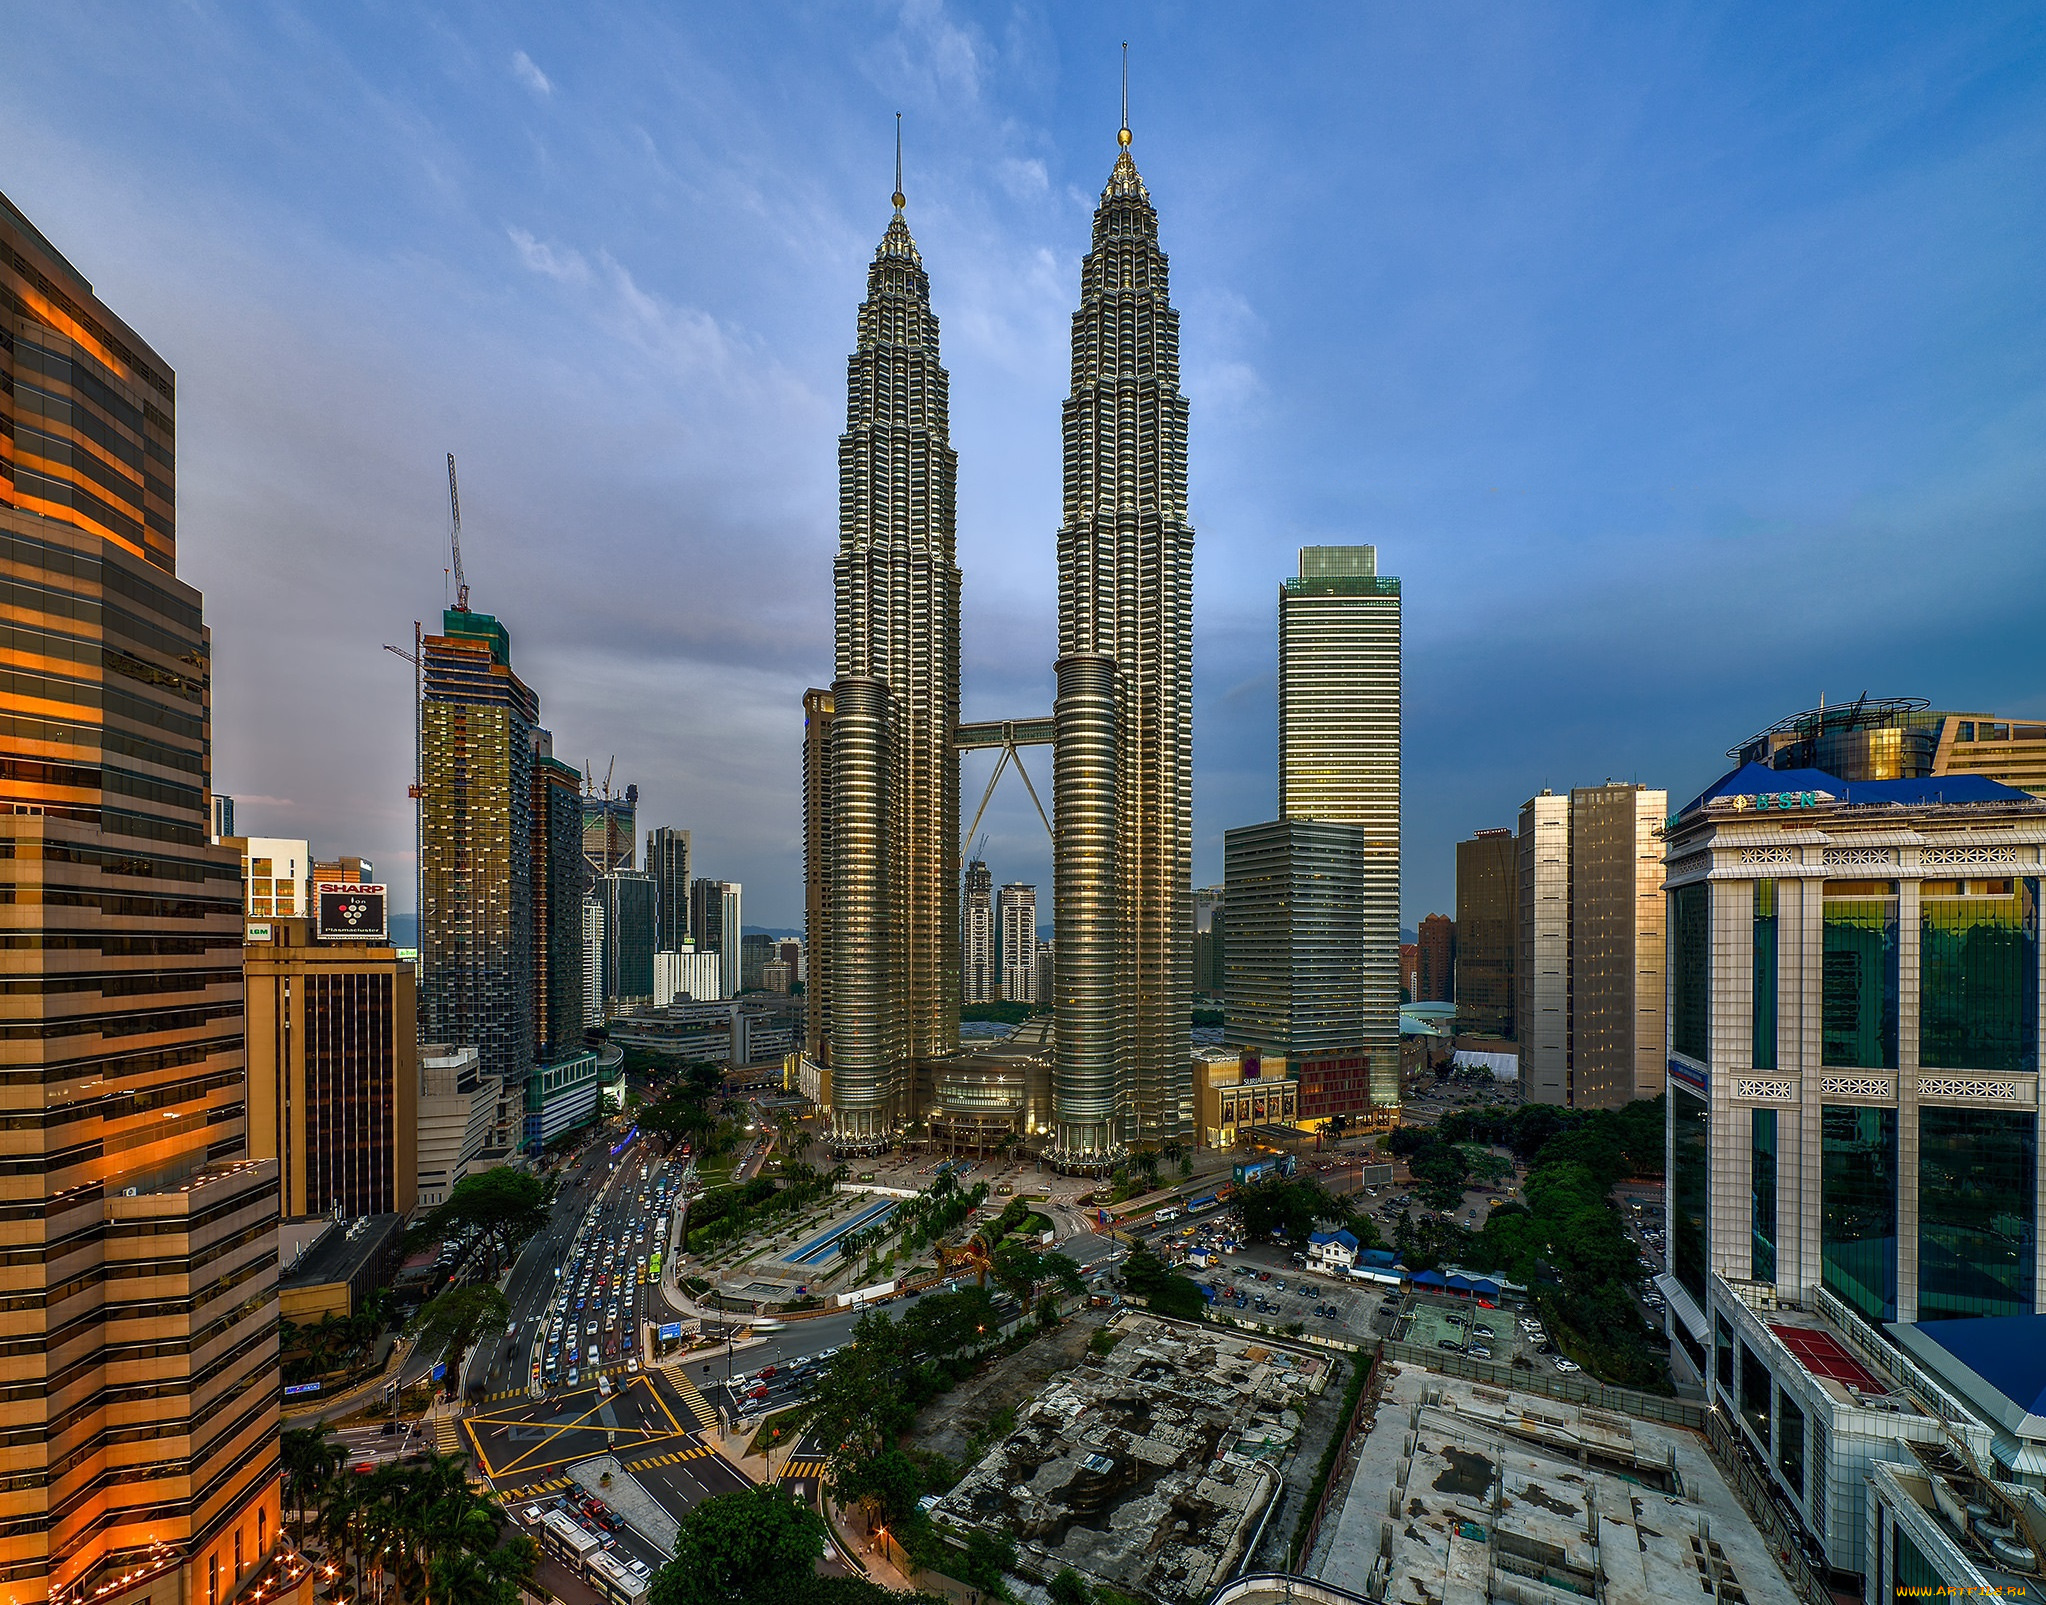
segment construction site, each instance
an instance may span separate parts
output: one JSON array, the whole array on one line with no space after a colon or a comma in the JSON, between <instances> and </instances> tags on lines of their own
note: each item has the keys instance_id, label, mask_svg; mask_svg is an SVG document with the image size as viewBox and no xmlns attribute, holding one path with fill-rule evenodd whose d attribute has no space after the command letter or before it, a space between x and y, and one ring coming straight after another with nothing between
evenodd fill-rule
<instances>
[{"instance_id":1,"label":"construction site","mask_svg":"<svg viewBox=\"0 0 2046 1605\"><path fill-rule=\"evenodd\" d=\"M1100 1585L1169 1605L1206 1601L1255 1547L1280 1485L1280 1468L1297 1445L1303 1405L1330 1382L1331 1360L1311 1350L1127 1312L1102 1329L1114 1348L1063 1374L1020 1410L1016 1429L986 1454L932 1511L934 1520L962 1531L976 1527L1015 1536L1024 1568L1048 1577L1068 1566Z\"/></svg>"},{"instance_id":2,"label":"construction site","mask_svg":"<svg viewBox=\"0 0 2046 1605\"><path fill-rule=\"evenodd\" d=\"M1388 1605L1564 1605L1571 1597L1618 1605L1655 1605L1702 1596L1721 1605L1769 1605L1792 1596L1789 1583L1697 1435L1542 1396L1510 1393L1414 1368L1385 1365L1367 1430L1301 1571L1317 1580Z\"/></svg>"}]
</instances>

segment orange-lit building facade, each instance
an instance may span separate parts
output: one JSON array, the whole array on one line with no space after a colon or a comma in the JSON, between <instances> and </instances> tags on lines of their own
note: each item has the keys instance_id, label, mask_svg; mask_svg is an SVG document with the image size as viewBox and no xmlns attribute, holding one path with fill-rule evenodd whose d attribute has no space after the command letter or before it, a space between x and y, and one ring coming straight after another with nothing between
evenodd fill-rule
<instances>
[{"instance_id":1,"label":"orange-lit building facade","mask_svg":"<svg viewBox=\"0 0 2046 1605\"><path fill-rule=\"evenodd\" d=\"M175 577L174 385L170 371L4 196L0 196L0 549L7 620L0 702L0 1328L0 1604L222 1605L255 1576L279 1540L276 1279L277 1166L250 1156L246 1137L241 867L234 851L209 845L210 645L198 593Z\"/></svg>"}]
</instances>

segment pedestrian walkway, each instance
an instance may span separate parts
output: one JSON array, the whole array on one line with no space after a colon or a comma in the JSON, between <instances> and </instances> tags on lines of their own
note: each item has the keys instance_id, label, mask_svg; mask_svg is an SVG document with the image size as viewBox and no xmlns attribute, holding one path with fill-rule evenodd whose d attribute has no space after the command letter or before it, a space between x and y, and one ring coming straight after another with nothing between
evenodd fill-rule
<instances>
[{"instance_id":1,"label":"pedestrian walkway","mask_svg":"<svg viewBox=\"0 0 2046 1605\"><path fill-rule=\"evenodd\" d=\"M443 1456L456 1456L463 1452L458 1418L444 1414L434 1417L433 1428L437 1452Z\"/></svg>"},{"instance_id":2,"label":"pedestrian walkway","mask_svg":"<svg viewBox=\"0 0 2046 1605\"><path fill-rule=\"evenodd\" d=\"M799 1459L785 1463L781 1473L782 1480L803 1478L822 1477L829 1463L821 1459Z\"/></svg>"},{"instance_id":3,"label":"pedestrian walkway","mask_svg":"<svg viewBox=\"0 0 2046 1605\"><path fill-rule=\"evenodd\" d=\"M624 1469L629 1472L637 1472L654 1467L672 1465L688 1460L715 1456L715 1451L707 1445L697 1444L683 1450L649 1457L625 1463Z\"/></svg>"},{"instance_id":4,"label":"pedestrian walkway","mask_svg":"<svg viewBox=\"0 0 2046 1605\"><path fill-rule=\"evenodd\" d=\"M516 1499L537 1497L561 1491L574 1485L573 1478L561 1476L534 1483L525 1484L503 1490L507 1498Z\"/></svg>"},{"instance_id":5,"label":"pedestrian walkway","mask_svg":"<svg viewBox=\"0 0 2046 1605\"><path fill-rule=\"evenodd\" d=\"M709 1431L719 1429L719 1416L697 1386L686 1374L686 1367L679 1363L661 1366L662 1370L704 1430Z\"/></svg>"}]
</instances>

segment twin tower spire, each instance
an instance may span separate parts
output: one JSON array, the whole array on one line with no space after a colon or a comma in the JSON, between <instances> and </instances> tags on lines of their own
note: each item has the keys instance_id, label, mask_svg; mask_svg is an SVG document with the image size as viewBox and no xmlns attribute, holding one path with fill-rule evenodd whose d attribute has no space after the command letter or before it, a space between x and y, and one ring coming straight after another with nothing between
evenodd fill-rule
<instances>
[{"instance_id":1,"label":"twin tower spire","mask_svg":"<svg viewBox=\"0 0 2046 1605\"><path fill-rule=\"evenodd\" d=\"M894 212L871 264L848 373L847 426L840 439L841 539L835 562L835 682L806 696L805 772L810 1054L827 1073L835 1140L842 1152L870 1151L920 1131L956 1097L960 977L960 748L1048 741L1054 748L1054 1033L1050 1071L1012 1064L1013 1088L975 1076L979 1131L989 1110L1006 1112L1015 1133L1069 1169L1107 1169L1130 1145L1191 1135L1191 532L1186 507L1187 402L1178 389L1178 326L1150 199L1130 153L1126 71L1118 155L1096 213L1072 330L1072 390L1063 407L1064 509L1058 533L1059 651L1052 715L971 727L959 724L959 572L955 560L957 459L949 440L949 392L925 270L904 214L899 116Z\"/></svg>"}]
</instances>

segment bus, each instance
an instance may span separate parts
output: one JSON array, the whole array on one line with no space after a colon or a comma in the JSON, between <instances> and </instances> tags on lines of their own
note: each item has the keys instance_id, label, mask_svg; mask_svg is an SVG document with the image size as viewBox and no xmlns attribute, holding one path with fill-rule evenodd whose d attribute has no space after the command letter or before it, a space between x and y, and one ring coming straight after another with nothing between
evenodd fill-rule
<instances>
[{"instance_id":1,"label":"bus","mask_svg":"<svg viewBox=\"0 0 2046 1605\"><path fill-rule=\"evenodd\" d=\"M541 1517L540 1534L543 1547L550 1553L580 1572L590 1556L601 1549L603 1542L559 1510L549 1510Z\"/></svg>"},{"instance_id":2,"label":"bus","mask_svg":"<svg viewBox=\"0 0 2046 1605\"><path fill-rule=\"evenodd\" d=\"M600 1548L589 1556L583 1567L583 1575L597 1594L613 1605L644 1605L650 1589L650 1573L644 1562L629 1559L622 1554Z\"/></svg>"}]
</instances>

